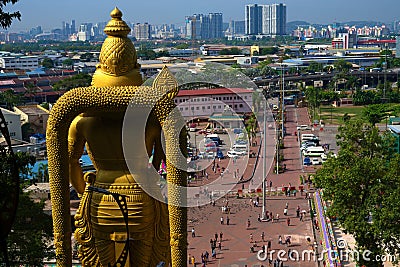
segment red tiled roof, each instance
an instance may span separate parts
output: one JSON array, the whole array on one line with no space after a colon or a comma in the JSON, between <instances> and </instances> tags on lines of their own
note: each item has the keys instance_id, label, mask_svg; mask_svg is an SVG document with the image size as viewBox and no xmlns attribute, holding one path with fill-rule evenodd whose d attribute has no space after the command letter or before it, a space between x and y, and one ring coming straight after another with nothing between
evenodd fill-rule
<instances>
[{"instance_id":1,"label":"red tiled roof","mask_svg":"<svg viewBox=\"0 0 400 267\"><path fill-rule=\"evenodd\" d=\"M180 90L177 96L191 96L210 95L222 95L229 94L248 93L252 93L253 91L248 89L238 88L216 88L212 89L206 89L186 90Z\"/></svg>"},{"instance_id":2,"label":"red tiled roof","mask_svg":"<svg viewBox=\"0 0 400 267\"><path fill-rule=\"evenodd\" d=\"M0 85L12 85L16 83L12 80L2 80L1 82L0 80Z\"/></svg>"}]
</instances>

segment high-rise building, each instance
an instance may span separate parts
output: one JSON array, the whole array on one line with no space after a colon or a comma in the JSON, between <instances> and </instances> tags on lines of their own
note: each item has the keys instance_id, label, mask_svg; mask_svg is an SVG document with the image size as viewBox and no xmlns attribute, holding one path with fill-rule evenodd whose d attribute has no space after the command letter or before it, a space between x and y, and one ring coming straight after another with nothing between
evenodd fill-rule
<instances>
[{"instance_id":1,"label":"high-rise building","mask_svg":"<svg viewBox=\"0 0 400 267\"><path fill-rule=\"evenodd\" d=\"M245 5L245 34L252 35L262 34L262 19L263 7L259 5L255 4Z\"/></svg>"},{"instance_id":2,"label":"high-rise building","mask_svg":"<svg viewBox=\"0 0 400 267\"><path fill-rule=\"evenodd\" d=\"M134 37L139 41L149 40L151 36L150 34L151 32L150 28L152 27L147 23L142 23L144 24L138 23L134 25Z\"/></svg>"},{"instance_id":3,"label":"high-rise building","mask_svg":"<svg viewBox=\"0 0 400 267\"><path fill-rule=\"evenodd\" d=\"M229 24L229 26L228 30L230 34L242 35L245 34L245 21L237 21L231 20Z\"/></svg>"},{"instance_id":4,"label":"high-rise building","mask_svg":"<svg viewBox=\"0 0 400 267\"><path fill-rule=\"evenodd\" d=\"M186 34L186 38L191 39L208 39L221 38L223 35L223 26L222 13L211 13L207 15L201 14L195 14L192 16L185 16Z\"/></svg>"},{"instance_id":5,"label":"high-rise building","mask_svg":"<svg viewBox=\"0 0 400 267\"><path fill-rule=\"evenodd\" d=\"M92 23L83 23L79 26L78 35L78 40L81 41L86 41L91 40L91 37Z\"/></svg>"},{"instance_id":6,"label":"high-rise building","mask_svg":"<svg viewBox=\"0 0 400 267\"><path fill-rule=\"evenodd\" d=\"M75 20L71 20L71 24L70 28L71 30L71 34L77 33L76 32L76 27Z\"/></svg>"},{"instance_id":7,"label":"high-rise building","mask_svg":"<svg viewBox=\"0 0 400 267\"><path fill-rule=\"evenodd\" d=\"M397 36L396 39L396 58L400 58L400 36Z\"/></svg>"},{"instance_id":8,"label":"high-rise building","mask_svg":"<svg viewBox=\"0 0 400 267\"><path fill-rule=\"evenodd\" d=\"M71 28L69 23L63 21L62 24L62 35L64 38L69 36L71 33Z\"/></svg>"},{"instance_id":9,"label":"high-rise building","mask_svg":"<svg viewBox=\"0 0 400 267\"><path fill-rule=\"evenodd\" d=\"M253 4L251 5L245 5L245 33L249 35L255 35L260 34L273 36L286 34L286 5L282 4L262 5Z\"/></svg>"},{"instance_id":10,"label":"high-rise building","mask_svg":"<svg viewBox=\"0 0 400 267\"><path fill-rule=\"evenodd\" d=\"M282 4L272 4L274 5L270 5L270 24L271 22L270 31L271 29L270 34L273 35L285 35L286 33L286 5Z\"/></svg>"},{"instance_id":11,"label":"high-rise building","mask_svg":"<svg viewBox=\"0 0 400 267\"><path fill-rule=\"evenodd\" d=\"M209 36L211 39L218 38L222 38L223 36L223 22L222 13L210 13L209 15L210 21L209 32Z\"/></svg>"}]
</instances>

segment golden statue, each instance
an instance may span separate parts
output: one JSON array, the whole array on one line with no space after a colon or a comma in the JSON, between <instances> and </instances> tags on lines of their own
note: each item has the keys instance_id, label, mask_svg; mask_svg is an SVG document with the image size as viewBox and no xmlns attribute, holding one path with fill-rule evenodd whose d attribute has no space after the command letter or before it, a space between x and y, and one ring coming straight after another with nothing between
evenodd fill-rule
<instances>
[{"instance_id":1,"label":"golden statue","mask_svg":"<svg viewBox=\"0 0 400 267\"><path fill-rule=\"evenodd\" d=\"M83 196L75 218L75 237L80 246L79 257L83 266L155 266L161 262L175 267L186 266L187 250L186 176L185 165L186 135L182 118L176 110L173 99L177 93L177 83L167 68L164 68L154 81L153 86L139 86L142 82L133 44L126 36L131 30L122 19L122 14L116 7L111 13L112 18L104 30L108 36L103 44L100 55L100 62L93 77L92 87L76 88L63 95L52 108L48 122L47 135L47 142L53 221L57 266L72 266L71 231L71 223L69 197L69 183ZM85 146L97 172L83 174L79 162ZM160 177L156 171L163 159L167 166L167 174L165 187L160 184ZM135 126L126 128L127 121L133 122ZM160 188L168 189L164 196ZM163 202L164 197L168 197L168 205ZM120 196L119 203L113 198ZM166 140L163 151L162 140Z\"/></svg>"}]
</instances>

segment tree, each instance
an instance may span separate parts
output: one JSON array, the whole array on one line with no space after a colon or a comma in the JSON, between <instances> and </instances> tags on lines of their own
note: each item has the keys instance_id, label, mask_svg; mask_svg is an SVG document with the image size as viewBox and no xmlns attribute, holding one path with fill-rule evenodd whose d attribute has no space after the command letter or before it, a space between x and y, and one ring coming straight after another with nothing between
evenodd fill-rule
<instances>
[{"instance_id":1,"label":"tree","mask_svg":"<svg viewBox=\"0 0 400 267\"><path fill-rule=\"evenodd\" d=\"M12 110L13 107L21 103L21 97L13 92L12 90L8 90L0 94L0 103L4 103L5 104L7 109Z\"/></svg>"},{"instance_id":2,"label":"tree","mask_svg":"<svg viewBox=\"0 0 400 267\"><path fill-rule=\"evenodd\" d=\"M93 57L94 57L92 53L87 52L85 53L80 56L80 60L83 62L90 62Z\"/></svg>"},{"instance_id":3,"label":"tree","mask_svg":"<svg viewBox=\"0 0 400 267\"><path fill-rule=\"evenodd\" d=\"M52 239L52 235L53 229L51 216L43 213L44 201L38 202L31 200L28 193L24 193L20 196L20 200L13 229L8 239L8 247L12 266L18 266L22 265L27 266L43 266L43 258L54 258L55 255L52 248L47 246Z\"/></svg>"},{"instance_id":4,"label":"tree","mask_svg":"<svg viewBox=\"0 0 400 267\"><path fill-rule=\"evenodd\" d=\"M256 139L257 129L257 119L254 113L252 113L250 117L246 120L245 125L246 123L246 129L247 133L250 138L250 143L253 144L255 139Z\"/></svg>"},{"instance_id":5,"label":"tree","mask_svg":"<svg viewBox=\"0 0 400 267\"><path fill-rule=\"evenodd\" d=\"M322 168L317 171L315 178L316 187L323 189L323 197L329 203L327 213L329 217L336 219L345 232L353 235L357 243L357 248L361 253L367 249L372 253L368 256L373 259L378 255L384 255L387 251L398 258L400 251L398 245L400 241L400 230L399 189L393 185L400 183L399 167L400 163L400 156L390 154L393 139L390 134L380 135L378 129L359 120L349 120L345 125L340 127L337 142L340 147L337 158L332 157L325 162ZM360 257L359 264L371 267L383 266L382 261L365 261Z\"/></svg>"},{"instance_id":6,"label":"tree","mask_svg":"<svg viewBox=\"0 0 400 267\"><path fill-rule=\"evenodd\" d=\"M381 104L375 104L371 105L365 106L362 112L363 117L373 126L375 126L375 124L380 122L382 120L387 116L386 112L388 111L385 105Z\"/></svg>"},{"instance_id":7,"label":"tree","mask_svg":"<svg viewBox=\"0 0 400 267\"><path fill-rule=\"evenodd\" d=\"M343 59L339 59L334 62L334 67L338 72L347 74L351 68L352 66L352 64L348 62Z\"/></svg>"},{"instance_id":8,"label":"tree","mask_svg":"<svg viewBox=\"0 0 400 267\"><path fill-rule=\"evenodd\" d=\"M174 48L179 49L188 49L189 48L189 44L185 43L182 43L178 45Z\"/></svg>"},{"instance_id":9,"label":"tree","mask_svg":"<svg viewBox=\"0 0 400 267\"><path fill-rule=\"evenodd\" d=\"M54 67L54 63L52 59L48 58L44 58L41 63L41 64L44 68L48 68L49 69Z\"/></svg>"},{"instance_id":10,"label":"tree","mask_svg":"<svg viewBox=\"0 0 400 267\"><path fill-rule=\"evenodd\" d=\"M0 3L0 23L1 27L5 29L11 26L12 22L14 19L18 19L20 22L21 15L19 11L13 12L12 13L8 12L4 12L3 8L4 9L9 3L14 4L18 2L20 0L1 0Z\"/></svg>"},{"instance_id":11,"label":"tree","mask_svg":"<svg viewBox=\"0 0 400 267\"><path fill-rule=\"evenodd\" d=\"M313 61L311 62L310 63L307 69L310 71L315 72L319 72L323 71L323 65L320 63Z\"/></svg>"},{"instance_id":12,"label":"tree","mask_svg":"<svg viewBox=\"0 0 400 267\"><path fill-rule=\"evenodd\" d=\"M68 58L69 59L65 59L62 63L63 67L64 66L70 67L73 66L73 62L74 63L72 59Z\"/></svg>"},{"instance_id":13,"label":"tree","mask_svg":"<svg viewBox=\"0 0 400 267\"><path fill-rule=\"evenodd\" d=\"M68 91L69 90L78 87L83 87L90 86L92 78L89 74L81 73L76 75L75 75L66 79L58 81L53 85L53 89L57 91L62 90Z\"/></svg>"},{"instance_id":14,"label":"tree","mask_svg":"<svg viewBox=\"0 0 400 267\"><path fill-rule=\"evenodd\" d=\"M240 49L236 47L232 47L234 48L227 49L225 48L221 50L219 54L222 55L241 55L242 53L241 49Z\"/></svg>"},{"instance_id":15,"label":"tree","mask_svg":"<svg viewBox=\"0 0 400 267\"><path fill-rule=\"evenodd\" d=\"M261 48L260 53L260 55L271 55L275 54L279 52L279 48L275 46L271 47L265 47Z\"/></svg>"},{"instance_id":16,"label":"tree","mask_svg":"<svg viewBox=\"0 0 400 267\"><path fill-rule=\"evenodd\" d=\"M0 147L0 224L0 252L3 257L0 257L0 264L2 264L3 260L8 264L7 258L10 259L10 257L6 257L8 249L7 241L7 237L13 225L17 208L19 197L21 190L19 186L21 177L21 174L27 173L29 164L34 164L35 160L34 156L30 156L26 153L18 153L14 154L6 153L3 147Z\"/></svg>"}]
</instances>

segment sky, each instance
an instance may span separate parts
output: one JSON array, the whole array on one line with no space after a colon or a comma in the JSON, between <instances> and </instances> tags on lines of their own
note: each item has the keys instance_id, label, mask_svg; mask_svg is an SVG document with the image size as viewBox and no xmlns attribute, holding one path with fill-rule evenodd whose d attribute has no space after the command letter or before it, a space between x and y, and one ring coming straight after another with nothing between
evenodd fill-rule
<instances>
[{"instance_id":1,"label":"sky","mask_svg":"<svg viewBox=\"0 0 400 267\"><path fill-rule=\"evenodd\" d=\"M283 3L287 5L287 22L301 20L313 23L330 24L328 23L361 20L368 20L390 22L400 18L400 0L394 0L282 0L278 2L274 1L224 0L172 0L168 1L162 0L113 0L68 0L64 1L58 0L20 0L14 5L7 6L6 11L20 10L22 16L20 22L15 20L10 30L17 31L26 30L39 25L45 30L61 27L62 20L68 22L75 18L78 27L79 23L108 21L110 12L116 5L123 13L123 20L135 23L147 22L151 24L173 23L178 25L183 25L185 16L197 13L204 13L219 12L223 13L224 22L231 20L244 20L244 5L249 4L264 4Z\"/></svg>"}]
</instances>

